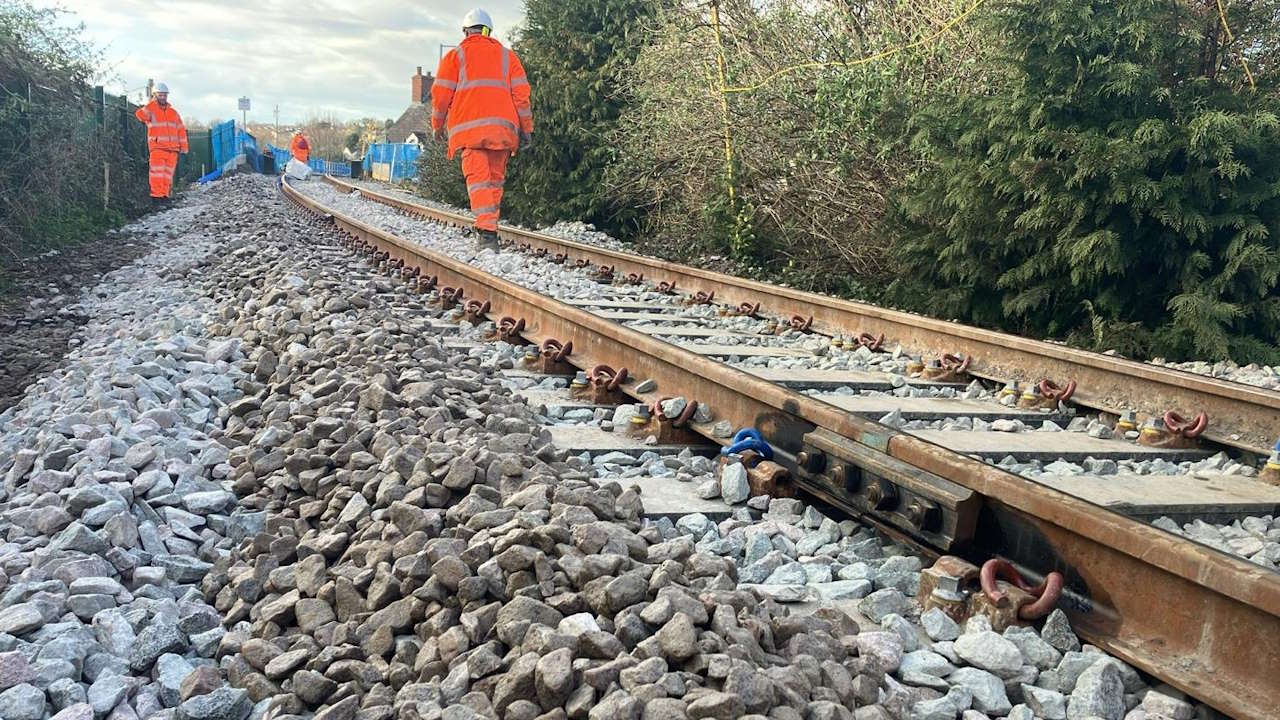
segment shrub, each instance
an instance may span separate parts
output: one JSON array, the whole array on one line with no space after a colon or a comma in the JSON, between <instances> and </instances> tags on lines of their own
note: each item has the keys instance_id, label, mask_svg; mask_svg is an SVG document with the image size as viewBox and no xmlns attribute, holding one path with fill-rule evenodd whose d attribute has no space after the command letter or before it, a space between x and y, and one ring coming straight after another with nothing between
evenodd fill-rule
<instances>
[{"instance_id":1,"label":"shrub","mask_svg":"<svg viewBox=\"0 0 1280 720\"><path fill-rule=\"evenodd\" d=\"M1280 104L1272 87L1247 88L1239 60L1244 41L1231 45L1217 30L1217 11L1190 12L1181 0L1017 0L988 15L986 35L1000 40L989 69L989 88L934 104L913 118L914 148L930 164L903 189L902 240L896 251L905 275L894 287L895 297L940 314L1028 333L1061 336L1091 346L1121 338L1133 352L1280 362L1275 339L1280 332ZM1273 53L1276 36L1258 36L1262 53Z\"/></svg>"}]
</instances>

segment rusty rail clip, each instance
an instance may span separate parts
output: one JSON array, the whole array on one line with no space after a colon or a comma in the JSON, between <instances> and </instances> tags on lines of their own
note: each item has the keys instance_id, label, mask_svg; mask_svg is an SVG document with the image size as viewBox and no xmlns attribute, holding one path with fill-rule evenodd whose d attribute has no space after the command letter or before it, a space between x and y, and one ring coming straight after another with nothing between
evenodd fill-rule
<instances>
[{"instance_id":1,"label":"rusty rail clip","mask_svg":"<svg viewBox=\"0 0 1280 720\"><path fill-rule=\"evenodd\" d=\"M1025 621L1035 620L1046 616L1052 611L1061 595L1064 582L1063 576L1057 572L1049 572L1041 584L1033 586L1025 580L1013 565L1006 560L993 558L983 564L980 575L980 586L986 598L997 607L1004 607L1009 601L1007 593L998 587L997 580L1003 579L1030 595L1029 601L1023 603L1017 609L1018 618Z\"/></svg>"},{"instance_id":2,"label":"rusty rail clip","mask_svg":"<svg viewBox=\"0 0 1280 720\"><path fill-rule=\"evenodd\" d=\"M510 316L503 316L497 323L493 331L486 338L491 341L502 341L511 344L524 344L524 339L519 335L526 328L526 322L523 318L517 319Z\"/></svg>"},{"instance_id":3,"label":"rusty rail clip","mask_svg":"<svg viewBox=\"0 0 1280 720\"><path fill-rule=\"evenodd\" d=\"M807 332L812 328L814 317L811 315L807 318L797 314L792 316L790 319L789 324L792 329L802 332Z\"/></svg>"},{"instance_id":4,"label":"rusty rail clip","mask_svg":"<svg viewBox=\"0 0 1280 720\"><path fill-rule=\"evenodd\" d=\"M463 298L463 292L462 288L455 288L446 286L439 291L439 303L441 308L445 310L453 309Z\"/></svg>"},{"instance_id":5,"label":"rusty rail clip","mask_svg":"<svg viewBox=\"0 0 1280 720\"><path fill-rule=\"evenodd\" d=\"M615 370L610 366L601 364L593 367L587 373L588 384L578 389L576 394L580 397L596 404L609 405L623 404L631 401L620 391L620 386L628 380L629 372L625 366Z\"/></svg>"},{"instance_id":6,"label":"rusty rail clip","mask_svg":"<svg viewBox=\"0 0 1280 720\"><path fill-rule=\"evenodd\" d=\"M865 347L873 351L879 351L885 342L885 336L882 332L878 337L866 332L862 332L857 337L855 341L856 345L860 347Z\"/></svg>"},{"instance_id":7,"label":"rusty rail clip","mask_svg":"<svg viewBox=\"0 0 1280 720\"><path fill-rule=\"evenodd\" d=\"M477 299L471 299L464 306L464 314L468 320L474 324L480 323L484 317L491 309L491 304L487 300L482 302Z\"/></svg>"},{"instance_id":8,"label":"rusty rail clip","mask_svg":"<svg viewBox=\"0 0 1280 720\"><path fill-rule=\"evenodd\" d=\"M965 378L965 374L971 362L971 357L955 355L947 352L937 361L931 361L929 365L923 368L921 375L923 379L941 382L962 382Z\"/></svg>"}]
</instances>

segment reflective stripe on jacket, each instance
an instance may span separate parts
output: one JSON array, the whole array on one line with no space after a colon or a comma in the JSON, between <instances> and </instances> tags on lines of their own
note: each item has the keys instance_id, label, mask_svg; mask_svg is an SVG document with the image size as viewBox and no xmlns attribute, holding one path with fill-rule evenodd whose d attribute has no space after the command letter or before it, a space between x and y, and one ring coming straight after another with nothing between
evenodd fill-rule
<instances>
[{"instance_id":1,"label":"reflective stripe on jacket","mask_svg":"<svg viewBox=\"0 0 1280 720\"><path fill-rule=\"evenodd\" d=\"M530 87L523 67L516 54L491 37L471 34L441 60L431 91L433 108L432 121L433 131L447 126L449 137L448 155L452 158L459 148L474 148L516 150L519 143L519 131L532 133L533 125L530 101Z\"/></svg>"},{"instance_id":2,"label":"reflective stripe on jacket","mask_svg":"<svg viewBox=\"0 0 1280 720\"><path fill-rule=\"evenodd\" d=\"M147 125L149 149L175 150L184 152L188 151L187 131L180 116L171 104L161 107L159 103L154 99L136 111L135 116Z\"/></svg>"}]
</instances>

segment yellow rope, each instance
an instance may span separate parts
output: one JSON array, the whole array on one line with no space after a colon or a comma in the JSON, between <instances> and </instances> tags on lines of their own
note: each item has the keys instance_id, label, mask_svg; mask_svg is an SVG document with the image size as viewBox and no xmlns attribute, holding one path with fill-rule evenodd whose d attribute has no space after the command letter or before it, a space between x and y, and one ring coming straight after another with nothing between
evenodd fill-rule
<instances>
[{"instance_id":1,"label":"yellow rope","mask_svg":"<svg viewBox=\"0 0 1280 720\"><path fill-rule=\"evenodd\" d=\"M1221 22L1228 42L1234 42L1234 36L1229 26L1227 19L1223 0L1217 0L1217 6L1219 13ZM1251 88L1256 89L1254 78L1248 65L1247 61L1242 52L1240 60L1243 70Z\"/></svg>"},{"instance_id":2,"label":"yellow rope","mask_svg":"<svg viewBox=\"0 0 1280 720\"><path fill-rule=\"evenodd\" d=\"M829 67L854 67L874 62L929 43L945 34L961 23L987 1L985 0L976 0L967 9L929 35L907 44L892 47L866 57L851 61L832 61L804 63L783 68L775 72L756 84L747 86L723 87L722 93L738 93L751 92L765 87L780 77L802 70ZM720 28L717 13L713 2L713 14L716 26L717 42L720 43Z\"/></svg>"}]
</instances>

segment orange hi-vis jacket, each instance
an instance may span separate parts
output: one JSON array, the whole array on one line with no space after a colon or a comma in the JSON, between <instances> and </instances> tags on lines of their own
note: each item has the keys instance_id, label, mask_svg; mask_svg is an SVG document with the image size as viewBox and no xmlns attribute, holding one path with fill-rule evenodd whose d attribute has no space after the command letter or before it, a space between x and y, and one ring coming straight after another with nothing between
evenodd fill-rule
<instances>
[{"instance_id":1,"label":"orange hi-vis jacket","mask_svg":"<svg viewBox=\"0 0 1280 720\"><path fill-rule=\"evenodd\" d=\"M448 155L451 159L459 148L475 148L499 150L516 150L519 145L519 132L532 133L533 123L530 102L530 87L523 67L516 54L491 37L477 34L467 37L441 60L431 90L433 108L432 123L433 131L447 126L449 136Z\"/></svg>"},{"instance_id":2,"label":"orange hi-vis jacket","mask_svg":"<svg viewBox=\"0 0 1280 720\"><path fill-rule=\"evenodd\" d=\"M291 142L290 151L291 157L303 163L309 162L309 142L301 135L295 135Z\"/></svg>"},{"instance_id":3,"label":"orange hi-vis jacket","mask_svg":"<svg viewBox=\"0 0 1280 720\"><path fill-rule=\"evenodd\" d=\"M186 128L180 116L171 103L163 107L153 98L148 104L138 109L135 114L138 119L146 124L148 132L148 149L153 150L165 150L187 152L189 148Z\"/></svg>"}]
</instances>

